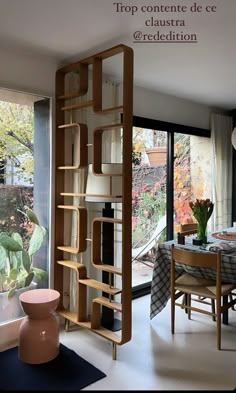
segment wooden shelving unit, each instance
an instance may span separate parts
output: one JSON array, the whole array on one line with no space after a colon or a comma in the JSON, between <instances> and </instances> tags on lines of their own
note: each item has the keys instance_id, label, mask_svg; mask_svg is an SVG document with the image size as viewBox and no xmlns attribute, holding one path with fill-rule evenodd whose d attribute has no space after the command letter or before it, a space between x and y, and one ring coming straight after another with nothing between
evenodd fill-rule
<instances>
[{"instance_id":1,"label":"wooden shelving unit","mask_svg":"<svg viewBox=\"0 0 236 393\"><path fill-rule=\"evenodd\" d=\"M56 74L56 152L55 231L54 287L61 293L60 303L57 312L66 320L88 329L113 343L113 358L116 359L116 344L121 345L130 341L132 332L131 315L132 296L131 263L131 212L132 170L132 140L133 76L133 50L125 45L119 45L59 69ZM67 198L80 197L80 200L86 197L86 193L76 193L65 190L65 178L67 171L77 171L79 177L81 168L86 168L92 163L94 174L98 176L122 176L122 219L97 216L92 223L92 238L88 240L87 230L87 211L84 203L80 206L75 206L67 203ZM123 100L122 105L103 108L103 61L119 54L123 55ZM122 134L122 174L103 174L102 169L102 143L103 133L122 128ZM122 239L122 259L118 265L111 266L104 263L101 256L102 225L105 221L121 227ZM93 130L89 130L86 124L82 124L75 122L68 123L65 119L65 113L82 110L91 107L93 114L122 113L122 123L98 125ZM75 313L66 310L63 304L63 276L64 268L76 270L77 309ZM91 258L90 263L98 272L105 271L109 276L109 284L87 275L88 267L84 262L79 263L64 257L65 253L70 254L80 254L83 261L83 254L87 249L87 242L91 241ZM64 237L65 211L77 213L78 222L77 227L78 238L76 247L64 244ZM78 133L79 147L76 162L70 165L65 163L65 144L69 133L72 129ZM107 307L120 315L121 329L118 333L103 327L101 323L101 307ZM65 78L69 72L77 72L79 76L79 88L77 92L69 92L65 87ZM70 103L73 98L85 96L88 92L89 80L88 67L92 68L92 99L78 103ZM92 162L88 162L88 135L92 135L93 155ZM96 289L97 296L92 298L90 306L87 306L87 299L90 288ZM120 287L116 288L113 284L115 276L119 276ZM113 300L118 294L120 301ZM106 293L108 297L104 297L102 293ZM87 317L91 312L91 318Z\"/></svg>"}]
</instances>

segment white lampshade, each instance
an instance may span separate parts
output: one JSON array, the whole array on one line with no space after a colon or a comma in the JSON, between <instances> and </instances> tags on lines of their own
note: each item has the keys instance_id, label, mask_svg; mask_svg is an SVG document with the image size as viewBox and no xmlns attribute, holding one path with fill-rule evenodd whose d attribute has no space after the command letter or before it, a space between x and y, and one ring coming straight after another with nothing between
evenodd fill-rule
<instances>
[{"instance_id":1,"label":"white lampshade","mask_svg":"<svg viewBox=\"0 0 236 393\"><path fill-rule=\"evenodd\" d=\"M231 138L232 146L233 144L234 149L236 149L236 126L233 130Z\"/></svg>"},{"instance_id":2,"label":"white lampshade","mask_svg":"<svg viewBox=\"0 0 236 393\"><path fill-rule=\"evenodd\" d=\"M85 201L90 202L122 202L122 176L109 176L95 175L92 170L92 164L89 164L88 169L88 174L86 190L86 194ZM110 164L102 164L102 173L107 174L116 174L118 173L122 175L122 164L116 163L112 163Z\"/></svg>"}]
</instances>

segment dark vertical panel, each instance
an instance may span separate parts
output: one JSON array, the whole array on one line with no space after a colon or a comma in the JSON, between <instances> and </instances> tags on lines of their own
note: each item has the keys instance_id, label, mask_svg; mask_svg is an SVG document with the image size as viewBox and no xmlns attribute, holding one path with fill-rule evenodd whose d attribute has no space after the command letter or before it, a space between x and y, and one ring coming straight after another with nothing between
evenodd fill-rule
<instances>
[{"instance_id":1,"label":"dark vertical panel","mask_svg":"<svg viewBox=\"0 0 236 393\"><path fill-rule=\"evenodd\" d=\"M173 180L174 162L174 134L168 132L168 137L167 141L168 145L167 164L167 204L166 208L167 214L167 240L169 240L173 239L174 234L173 233L173 220L174 198L174 184Z\"/></svg>"},{"instance_id":2,"label":"dark vertical panel","mask_svg":"<svg viewBox=\"0 0 236 393\"><path fill-rule=\"evenodd\" d=\"M114 224L112 223L104 222L102 225L103 228L102 233L102 260L104 264L114 265ZM112 330L113 325L114 321L114 310L106 307L102 306L102 326ZM103 217L114 218L114 210L111 206L110 202L105 203L105 208L103 208ZM104 271L102 273L102 282L108 284L109 284L109 273ZM106 292L102 292L102 296L109 298L109 296ZM112 275L112 280L111 285L114 285L114 278Z\"/></svg>"},{"instance_id":3,"label":"dark vertical panel","mask_svg":"<svg viewBox=\"0 0 236 393\"><path fill-rule=\"evenodd\" d=\"M47 240L49 239L49 220L50 186L50 133L49 126L50 104L49 99L44 99L34 103L34 209L37 214L39 221L47 230ZM49 271L49 246L48 241L43 245L34 258L34 265Z\"/></svg>"},{"instance_id":4,"label":"dark vertical panel","mask_svg":"<svg viewBox=\"0 0 236 393\"><path fill-rule=\"evenodd\" d=\"M236 221L236 151L233 147L233 161L232 166L233 164L232 173L232 222ZM236 127L236 110L235 108L232 112L233 122L233 128Z\"/></svg>"}]
</instances>

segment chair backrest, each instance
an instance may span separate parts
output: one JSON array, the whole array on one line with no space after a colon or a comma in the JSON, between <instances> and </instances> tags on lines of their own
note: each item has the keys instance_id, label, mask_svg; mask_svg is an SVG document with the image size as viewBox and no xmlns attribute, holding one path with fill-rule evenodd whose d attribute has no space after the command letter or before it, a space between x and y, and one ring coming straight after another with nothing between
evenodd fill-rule
<instances>
[{"instance_id":1,"label":"chair backrest","mask_svg":"<svg viewBox=\"0 0 236 393\"><path fill-rule=\"evenodd\" d=\"M206 268L212 268L216 270L216 296L219 301L221 294L221 250L216 253L206 252L200 252L177 248L172 244L171 255L171 292L173 297L175 289L175 270L176 272L175 266L176 262L190 266L196 267L200 267L201 269Z\"/></svg>"},{"instance_id":2,"label":"chair backrest","mask_svg":"<svg viewBox=\"0 0 236 393\"><path fill-rule=\"evenodd\" d=\"M180 227L178 232L183 235L186 236L197 233L198 228L198 224L196 223L191 223L187 224L180 224Z\"/></svg>"},{"instance_id":3,"label":"chair backrest","mask_svg":"<svg viewBox=\"0 0 236 393\"><path fill-rule=\"evenodd\" d=\"M193 251L185 249L177 248L176 248L173 243L172 247L171 256L171 263L174 264L175 262L179 262L186 265L197 267L213 268L220 272L221 264L221 251L216 252L218 253L206 252L201 252Z\"/></svg>"}]
</instances>

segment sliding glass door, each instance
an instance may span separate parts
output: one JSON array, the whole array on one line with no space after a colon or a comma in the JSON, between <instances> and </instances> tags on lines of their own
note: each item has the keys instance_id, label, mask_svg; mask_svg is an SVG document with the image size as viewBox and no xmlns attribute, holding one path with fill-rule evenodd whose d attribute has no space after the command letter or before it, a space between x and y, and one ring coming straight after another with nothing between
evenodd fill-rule
<instances>
[{"instance_id":1,"label":"sliding glass door","mask_svg":"<svg viewBox=\"0 0 236 393\"><path fill-rule=\"evenodd\" d=\"M204 138L197 136L178 133L174 133L174 172L173 170L174 185L174 239L176 237L180 224L191 223L195 221L189 205L189 200L211 198L211 170L212 166L211 147L211 142L209 138Z\"/></svg>"},{"instance_id":2,"label":"sliding glass door","mask_svg":"<svg viewBox=\"0 0 236 393\"><path fill-rule=\"evenodd\" d=\"M187 223L193 220L189 205L189 201L196 198L211 198L211 150L210 131L196 128L138 117L134 117L133 138L133 154L132 158L133 166L132 203L132 276L133 296L137 297L150 292L153 267L155 259L155 249L159 243L176 237L180 223Z\"/></svg>"},{"instance_id":3,"label":"sliding glass door","mask_svg":"<svg viewBox=\"0 0 236 393\"><path fill-rule=\"evenodd\" d=\"M133 287L145 286L148 282L150 286L155 255L155 247L158 241L164 241L166 238L166 182L167 156L167 132L151 129L139 128L133 127L133 173L132 196L132 264L133 269L132 282Z\"/></svg>"}]
</instances>

